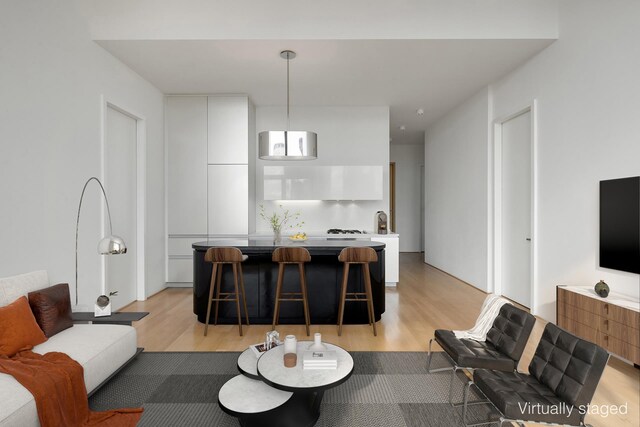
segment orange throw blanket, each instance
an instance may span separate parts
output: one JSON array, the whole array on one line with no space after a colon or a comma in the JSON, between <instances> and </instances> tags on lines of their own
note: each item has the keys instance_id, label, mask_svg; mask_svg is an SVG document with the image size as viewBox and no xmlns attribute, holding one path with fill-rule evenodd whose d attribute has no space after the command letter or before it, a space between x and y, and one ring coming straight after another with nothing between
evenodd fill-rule
<instances>
[{"instance_id":1,"label":"orange throw blanket","mask_svg":"<svg viewBox=\"0 0 640 427\"><path fill-rule=\"evenodd\" d=\"M11 375L22 385L31 392L35 399L41 426L46 427L69 426L134 427L142 415L143 408L127 409L119 409L101 412L90 411L89 407L82 366L66 354L58 352L52 352L42 355L29 351L23 351L9 358L0 356L0 372Z\"/></svg>"}]
</instances>

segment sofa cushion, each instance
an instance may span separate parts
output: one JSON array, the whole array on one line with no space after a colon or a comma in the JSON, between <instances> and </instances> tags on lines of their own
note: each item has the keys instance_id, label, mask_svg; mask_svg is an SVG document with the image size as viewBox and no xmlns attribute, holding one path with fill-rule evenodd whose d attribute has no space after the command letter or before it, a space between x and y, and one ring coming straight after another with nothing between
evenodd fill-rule
<instances>
[{"instance_id":1,"label":"sofa cushion","mask_svg":"<svg viewBox=\"0 0 640 427\"><path fill-rule=\"evenodd\" d=\"M32 351L41 354L53 351L59 351L67 354L82 365L84 369L85 384L88 392L92 392L103 382L134 355L136 351L136 332L133 327L121 325L90 325L78 324L57 334L46 342L35 347ZM15 426L26 427L39 425L34 397L12 377L5 374L0 374L0 426Z\"/></svg>"},{"instance_id":2,"label":"sofa cushion","mask_svg":"<svg viewBox=\"0 0 640 427\"><path fill-rule=\"evenodd\" d=\"M70 297L68 284L64 283L45 288L28 294L29 304L36 320L46 337L51 337L61 331L73 326Z\"/></svg>"},{"instance_id":3,"label":"sofa cushion","mask_svg":"<svg viewBox=\"0 0 640 427\"><path fill-rule=\"evenodd\" d=\"M4 278L0 278L0 307L10 304L21 296L26 296L29 292L44 288L49 286L49 279L46 271L43 270Z\"/></svg>"},{"instance_id":4,"label":"sofa cushion","mask_svg":"<svg viewBox=\"0 0 640 427\"><path fill-rule=\"evenodd\" d=\"M19 297L16 301L4 307L0 307L0 356L7 356L11 357L20 351L28 350L39 344L44 343L47 339L36 322L26 297Z\"/></svg>"},{"instance_id":5,"label":"sofa cushion","mask_svg":"<svg viewBox=\"0 0 640 427\"><path fill-rule=\"evenodd\" d=\"M516 361L499 351L489 342L483 342L467 339L458 339L452 331L448 330L435 330L435 337L437 343L445 350L458 366L466 368L480 368L512 371L516 369Z\"/></svg>"}]
</instances>

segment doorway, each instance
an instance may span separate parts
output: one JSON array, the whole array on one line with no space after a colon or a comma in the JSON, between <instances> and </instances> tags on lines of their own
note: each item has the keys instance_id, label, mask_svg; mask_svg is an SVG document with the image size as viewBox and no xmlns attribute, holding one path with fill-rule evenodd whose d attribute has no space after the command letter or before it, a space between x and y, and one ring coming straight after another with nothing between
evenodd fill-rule
<instances>
[{"instance_id":1,"label":"doorway","mask_svg":"<svg viewBox=\"0 0 640 427\"><path fill-rule=\"evenodd\" d=\"M528 308L534 309L535 265L534 235L535 189L534 159L535 149L535 110L530 106L495 123L494 167L495 177L494 193L496 202L494 207L495 219L495 292Z\"/></svg>"},{"instance_id":2,"label":"doorway","mask_svg":"<svg viewBox=\"0 0 640 427\"><path fill-rule=\"evenodd\" d=\"M103 275L102 294L118 291L117 296L112 297L112 310L116 310L136 300L145 300L144 275L144 188L145 123L143 119L103 99L103 127L102 138L103 180L109 201L113 229L113 233L123 238L127 246L127 254L103 257ZM104 223L105 230L108 230L108 223Z\"/></svg>"}]
</instances>

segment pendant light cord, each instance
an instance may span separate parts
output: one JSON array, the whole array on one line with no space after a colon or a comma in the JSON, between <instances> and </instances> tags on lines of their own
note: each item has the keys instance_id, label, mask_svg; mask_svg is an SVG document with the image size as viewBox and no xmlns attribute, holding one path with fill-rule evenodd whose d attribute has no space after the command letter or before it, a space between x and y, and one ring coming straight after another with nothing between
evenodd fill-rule
<instances>
[{"instance_id":1,"label":"pendant light cord","mask_svg":"<svg viewBox=\"0 0 640 427\"><path fill-rule=\"evenodd\" d=\"M287 131L290 130L290 83L289 78L290 80L289 73L290 53L287 53Z\"/></svg>"}]
</instances>

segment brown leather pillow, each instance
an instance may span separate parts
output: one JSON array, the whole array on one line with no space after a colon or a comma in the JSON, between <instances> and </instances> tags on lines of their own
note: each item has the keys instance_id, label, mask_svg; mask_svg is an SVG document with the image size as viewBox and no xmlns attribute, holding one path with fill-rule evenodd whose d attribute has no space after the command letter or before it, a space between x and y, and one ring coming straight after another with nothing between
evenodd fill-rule
<instances>
[{"instance_id":1,"label":"brown leather pillow","mask_svg":"<svg viewBox=\"0 0 640 427\"><path fill-rule=\"evenodd\" d=\"M28 296L31 309L38 324L46 336L50 337L68 328L73 326L70 297L68 284L63 283L29 293Z\"/></svg>"},{"instance_id":2,"label":"brown leather pillow","mask_svg":"<svg viewBox=\"0 0 640 427\"><path fill-rule=\"evenodd\" d=\"M0 307L0 356L6 356L10 357L21 351L33 349L33 347L46 341L47 339L37 324L31 311L27 299L23 296L12 303L4 307Z\"/></svg>"}]
</instances>

